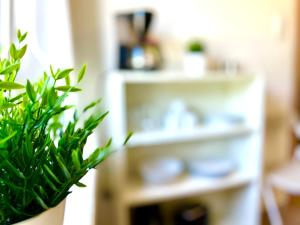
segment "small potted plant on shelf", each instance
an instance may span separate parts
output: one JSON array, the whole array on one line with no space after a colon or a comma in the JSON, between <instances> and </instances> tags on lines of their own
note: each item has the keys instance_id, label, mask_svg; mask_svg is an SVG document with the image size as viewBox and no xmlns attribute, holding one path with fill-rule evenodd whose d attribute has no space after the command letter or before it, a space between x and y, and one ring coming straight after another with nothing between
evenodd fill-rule
<instances>
[{"instance_id":1,"label":"small potted plant on shelf","mask_svg":"<svg viewBox=\"0 0 300 225\"><path fill-rule=\"evenodd\" d=\"M199 76L197 77L204 75L204 74L207 69L207 58L205 52L205 46L203 42L199 40L193 40L188 43L184 56L184 70L187 76Z\"/></svg>"},{"instance_id":2,"label":"small potted plant on shelf","mask_svg":"<svg viewBox=\"0 0 300 225\"><path fill-rule=\"evenodd\" d=\"M16 81L21 64L21 60L25 53L27 46L23 44L26 35L18 31L18 45L11 44L8 56L0 59L0 225L9 225L29 220L19 224L46 224L45 220L39 222L40 217L52 211L57 207L63 208L61 204L70 192L70 188L74 185L84 187L80 180L90 169L94 168L106 158L111 152L110 147L111 139L103 146L98 148L86 158L83 157L83 150L88 138L109 112L105 112L85 116L86 120L80 119L82 114L87 114L90 109L97 105L99 100L87 105L81 113L65 100L72 93L82 90L76 86L84 77L86 66L82 66L75 77L73 69L59 69L55 70L50 66L49 72L44 72L43 76L36 84L28 80L24 85ZM61 121L65 113L72 110L72 118L66 123ZM56 225L53 216L51 225ZM71 81L76 79L75 85Z\"/></svg>"}]
</instances>

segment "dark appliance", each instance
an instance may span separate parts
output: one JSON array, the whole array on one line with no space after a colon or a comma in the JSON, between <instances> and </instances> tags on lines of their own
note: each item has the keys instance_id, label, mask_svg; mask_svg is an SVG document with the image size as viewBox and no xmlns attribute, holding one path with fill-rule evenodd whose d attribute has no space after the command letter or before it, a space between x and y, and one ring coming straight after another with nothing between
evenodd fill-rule
<instances>
[{"instance_id":1,"label":"dark appliance","mask_svg":"<svg viewBox=\"0 0 300 225\"><path fill-rule=\"evenodd\" d=\"M161 68L161 62L162 60L159 45L156 39L149 32L154 16L153 12L145 10L139 10L131 12L119 14L116 17L117 22L118 44L118 65L119 69L128 69L153 70Z\"/></svg>"}]
</instances>

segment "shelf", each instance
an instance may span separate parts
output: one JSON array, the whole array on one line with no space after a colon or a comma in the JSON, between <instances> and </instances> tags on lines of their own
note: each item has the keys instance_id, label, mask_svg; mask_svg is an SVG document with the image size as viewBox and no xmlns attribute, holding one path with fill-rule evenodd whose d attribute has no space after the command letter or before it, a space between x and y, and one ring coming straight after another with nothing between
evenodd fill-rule
<instances>
[{"instance_id":1,"label":"shelf","mask_svg":"<svg viewBox=\"0 0 300 225\"><path fill-rule=\"evenodd\" d=\"M184 73L186 72L176 71L128 71L117 71L111 74L112 79L117 79L121 82L127 84L135 84L168 83L179 83L181 84L195 82L210 82L214 83L219 82L232 82L247 81L251 81L255 79L256 75L245 74L231 75L227 75L220 71L211 71L202 76L198 75L189 76Z\"/></svg>"},{"instance_id":2,"label":"shelf","mask_svg":"<svg viewBox=\"0 0 300 225\"><path fill-rule=\"evenodd\" d=\"M247 175L241 172L237 172L222 178L210 178L194 177L186 175L177 181L170 184L160 185L146 185L142 183L137 181L134 183L129 184L128 189L124 191L123 202L126 205L131 206L135 206L154 203L175 199L183 198L203 194L220 191L228 189L236 188L244 186L252 182L255 182L255 178L253 176Z\"/></svg>"},{"instance_id":3,"label":"shelf","mask_svg":"<svg viewBox=\"0 0 300 225\"><path fill-rule=\"evenodd\" d=\"M264 87L263 76L256 74L242 73L234 75L230 75L220 71L209 71L204 76L193 74L188 75L182 71L123 71L115 70L108 75L108 92L111 116L110 123L111 136L115 137L115 146L120 152L111 163L112 167L111 187L114 193L116 206L117 225L130 225L130 208L154 204L172 205L173 201L187 202L191 199L205 203L211 212L212 224L253 225L258 221L262 154L264 114L263 99ZM227 176L217 178L193 176L187 173L182 175L172 183L157 185L150 185L133 175L139 172L142 163L149 159L157 159L171 156L183 161L192 159L218 156L219 154L234 159L238 168L235 172ZM155 122L164 115L170 104L177 99L187 104L187 108L193 110L199 117L199 124L191 129L161 129L157 127L152 130L141 129L148 124L143 124L143 119L148 117L147 110L155 107L155 112L150 112ZM123 142L129 130L135 132L125 147Z\"/></svg>"},{"instance_id":4,"label":"shelf","mask_svg":"<svg viewBox=\"0 0 300 225\"><path fill-rule=\"evenodd\" d=\"M155 145L168 144L178 143L192 141L197 141L233 137L237 136L250 134L256 130L251 127L244 125L233 125L235 126L218 127L212 126L200 127L193 129L186 129L175 131L154 131L135 133L131 138L127 146L132 148L135 147L139 147Z\"/></svg>"}]
</instances>

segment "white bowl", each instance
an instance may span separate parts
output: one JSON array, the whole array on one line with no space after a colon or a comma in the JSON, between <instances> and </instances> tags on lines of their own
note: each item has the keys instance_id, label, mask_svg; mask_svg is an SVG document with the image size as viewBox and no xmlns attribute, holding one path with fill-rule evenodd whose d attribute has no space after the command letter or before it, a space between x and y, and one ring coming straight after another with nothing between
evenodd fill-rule
<instances>
[{"instance_id":1,"label":"white bowl","mask_svg":"<svg viewBox=\"0 0 300 225\"><path fill-rule=\"evenodd\" d=\"M227 175L233 172L236 168L236 163L231 159L203 159L199 160L194 160L190 162L188 166L189 170L192 175L204 176L211 177L222 177Z\"/></svg>"},{"instance_id":2,"label":"white bowl","mask_svg":"<svg viewBox=\"0 0 300 225\"><path fill-rule=\"evenodd\" d=\"M145 161L141 164L140 168L140 172L141 176L146 183L149 184L159 184L168 183L174 181L178 176L182 174L184 167L182 161L179 160L174 158L163 158L159 159L156 159Z\"/></svg>"}]
</instances>

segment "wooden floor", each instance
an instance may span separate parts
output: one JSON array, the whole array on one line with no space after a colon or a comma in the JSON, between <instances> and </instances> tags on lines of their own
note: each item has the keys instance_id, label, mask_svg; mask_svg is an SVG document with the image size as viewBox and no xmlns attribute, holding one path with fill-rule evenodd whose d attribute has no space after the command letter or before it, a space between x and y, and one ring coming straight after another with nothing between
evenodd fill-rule
<instances>
[{"instance_id":1,"label":"wooden floor","mask_svg":"<svg viewBox=\"0 0 300 225\"><path fill-rule=\"evenodd\" d=\"M284 225L300 225L300 199L298 196L297 198L293 198L291 199L289 204L281 210L282 218L283 216L283 221ZM266 214L265 213L262 217L262 225L270 225Z\"/></svg>"}]
</instances>

